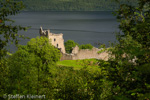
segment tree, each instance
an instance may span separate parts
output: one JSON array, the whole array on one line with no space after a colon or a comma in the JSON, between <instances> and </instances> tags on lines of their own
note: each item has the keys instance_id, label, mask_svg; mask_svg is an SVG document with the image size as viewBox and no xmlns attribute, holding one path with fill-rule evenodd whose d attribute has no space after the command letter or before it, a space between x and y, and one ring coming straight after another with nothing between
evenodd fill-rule
<instances>
[{"instance_id":1,"label":"tree","mask_svg":"<svg viewBox=\"0 0 150 100\"><path fill-rule=\"evenodd\" d=\"M42 64L54 66L53 65L57 64L55 63L60 60L60 51L53 46L51 44L49 40L45 37L39 37L31 39L27 44L27 47L29 51L27 52L31 52L38 56L42 60Z\"/></svg>"},{"instance_id":2,"label":"tree","mask_svg":"<svg viewBox=\"0 0 150 100\"><path fill-rule=\"evenodd\" d=\"M13 25L14 21L9 18L11 14L12 15L17 15L15 14L19 13L20 10L24 8L24 4L23 6L22 2L18 2L13 0L0 0L0 13L1 11L0 16L0 36L4 38L1 38L0 41L0 59L4 56L5 56L7 51L4 47L9 43L7 42L15 42L15 44L18 44L18 37L20 37L24 38L24 36L23 35L19 35L18 32L20 30L25 30L28 28L26 27L22 27L17 25Z\"/></svg>"},{"instance_id":3,"label":"tree","mask_svg":"<svg viewBox=\"0 0 150 100\"><path fill-rule=\"evenodd\" d=\"M72 53L73 47L77 46L75 45L79 46L80 49L92 49L94 47L90 44L85 44L79 45L77 42L76 44L73 40L69 40L65 42L65 48L67 53Z\"/></svg>"},{"instance_id":4,"label":"tree","mask_svg":"<svg viewBox=\"0 0 150 100\"><path fill-rule=\"evenodd\" d=\"M67 53L72 53L72 51L73 47L74 47L79 44L75 43L73 40L69 40L65 42L65 49Z\"/></svg>"},{"instance_id":5,"label":"tree","mask_svg":"<svg viewBox=\"0 0 150 100\"><path fill-rule=\"evenodd\" d=\"M37 92L37 90L36 89L40 87L37 87L38 80L37 82L38 76L38 71L37 66L40 66L41 65L41 61L40 58L32 53L30 53L27 51L23 49L21 49L19 50L11 56L9 57L7 66L8 66L9 71L8 80L10 82L6 84L9 84L9 87L7 87L8 89L6 93L11 94L25 94L23 95L30 94L36 94Z\"/></svg>"},{"instance_id":6,"label":"tree","mask_svg":"<svg viewBox=\"0 0 150 100\"><path fill-rule=\"evenodd\" d=\"M92 49L94 47L90 44L84 44L86 45L83 44L78 47L81 49Z\"/></svg>"},{"instance_id":7,"label":"tree","mask_svg":"<svg viewBox=\"0 0 150 100\"><path fill-rule=\"evenodd\" d=\"M149 89L150 83L149 79L150 73L150 54L149 50L150 46L150 27L150 14L149 16L150 8L150 1L148 0L138 0L138 5L134 6L129 3L120 3L120 8L117 10L116 15L118 20L120 24L119 27L122 33L118 33L117 38L119 42L119 43L115 45L113 49L111 51L114 56L109 60L110 66L105 67L108 71L108 79L113 82L113 88L112 90L114 99L142 99L150 99L150 93Z\"/></svg>"},{"instance_id":8,"label":"tree","mask_svg":"<svg viewBox=\"0 0 150 100\"><path fill-rule=\"evenodd\" d=\"M138 58L142 58L142 61L139 62L141 66L142 65L145 63L147 63L150 61L148 60L150 57L150 53L148 53L150 46L150 27L149 29L150 23L150 19L149 21L150 16L149 13L150 9L146 9L150 7L150 1L147 1L139 0L139 4L137 8L131 5L121 5L121 9L117 12L118 14L117 16L119 20L120 24L120 29L124 32L124 36L120 35L123 39L123 37L129 35L131 36L133 40L137 41L138 43L142 45L142 47L145 52L145 53L141 55L137 55ZM121 12L123 12L122 14L121 16ZM127 11L129 12L126 12ZM145 57L146 56L148 57Z\"/></svg>"},{"instance_id":9,"label":"tree","mask_svg":"<svg viewBox=\"0 0 150 100\"><path fill-rule=\"evenodd\" d=\"M51 77L51 67L55 67L56 66L56 62L60 60L60 52L58 49L51 45L49 39L45 37L38 37L30 40L25 46L19 45L18 47L18 51L11 56L10 56L8 60L9 76L9 83L11 83L8 91L7 92L7 93L14 94L25 94L23 95L32 94L38 94L36 95L48 94L47 96L51 94L49 90L49 88L51 85L51 81L49 80Z\"/></svg>"},{"instance_id":10,"label":"tree","mask_svg":"<svg viewBox=\"0 0 150 100\"><path fill-rule=\"evenodd\" d=\"M23 4L21 3L23 2L18 2L14 0L0 0L0 38L1 36L0 41L0 71L1 69L0 78L0 96L1 98L3 94L8 90L7 88L9 81L8 83L8 78L7 78L9 73L7 72L9 71L7 65L6 67L7 61L4 57L6 56L7 52L6 48L4 47L10 42L15 42L15 44L18 44L18 37L20 37L24 38L24 36L23 35L19 35L18 32L20 30L24 30L28 29L26 27L22 27L17 25L13 25L14 21L10 19L10 15L15 15L20 12L20 10L24 8Z\"/></svg>"}]
</instances>

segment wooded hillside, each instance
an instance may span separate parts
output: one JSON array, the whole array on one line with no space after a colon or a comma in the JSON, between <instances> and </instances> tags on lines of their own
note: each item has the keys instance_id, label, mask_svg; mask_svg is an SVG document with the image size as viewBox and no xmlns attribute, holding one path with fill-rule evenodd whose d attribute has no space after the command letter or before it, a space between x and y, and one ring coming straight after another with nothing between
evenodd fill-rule
<instances>
[{"instance_id":1,"label":"wooded hillside","mask_svg":"<svg viewBox=\"0 0 150 100\"><path fill-rule=\"evenodd\" d=\"M115 2L112 1L114 0L22 0L26 7L26 10L29 11L103 11L112 10L110 11L117 9L118 7ZM132 2L133 4L138 0L130 0L130 4ZM125 3L128 1L126 0L120 0L124 3ZM21 0L17 0L19 1Z\"/></svg>"}]
</instances>

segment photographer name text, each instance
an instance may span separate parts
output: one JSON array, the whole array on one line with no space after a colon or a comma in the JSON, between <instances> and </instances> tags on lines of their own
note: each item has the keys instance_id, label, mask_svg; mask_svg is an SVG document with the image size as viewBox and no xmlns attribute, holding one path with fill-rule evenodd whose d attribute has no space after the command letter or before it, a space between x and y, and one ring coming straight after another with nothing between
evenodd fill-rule
<instances>
[{"instance_id":1,"label":"photographer name text","mask_svg":"<svg viewBox=\"0 0 150 100\"><path fill-rule=\"evenodd\" d=\"M7 94L9 95L5 94L3 96L4 99L8 98L9 99L45 99L46 98L45 95L35 95L29 94L25 95L15 94L17 95Z\"/></svg>"}]
</instances>

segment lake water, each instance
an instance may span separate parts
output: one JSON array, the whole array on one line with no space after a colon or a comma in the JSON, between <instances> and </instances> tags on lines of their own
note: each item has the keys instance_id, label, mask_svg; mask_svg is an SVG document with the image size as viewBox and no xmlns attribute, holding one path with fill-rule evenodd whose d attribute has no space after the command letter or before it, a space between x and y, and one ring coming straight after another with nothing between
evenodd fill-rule
<instances>
[{"instance_id":1,"label":"lake water","mask_svg":"<svg viewBox=\"0 0 150 100\"><path fill-rule=\"evenodd\" d=\"M35 37L39 36L39 29L41 25L43 28L44 29L51 29L49 30L53 33L63 33L64 35L64 39L65 41L69 40L73 40L78 43L81 44L87 44L89 43L95 46L96 47L98 47L97 43L103 43L107 45L108 47L109 41L113 42L116 41L115 36L115 32L119 31L117 22L115 16L113 16L112 12L108 11L102 11L100 12L21 12L20 14L16 16L12 16L12 20L13 19L16 21L15 24L23 26L31 26L31 30L30 28L27 32L22 32L22 31L18 34L25 34L25 36L27 36L31 38L35 38ZM25 45L29 40L24 40L20 39L22 40L18 43ZM8 47L10 50L11 51L15 51L14 45L9 45Z\"/></svg>"}]
</instances>

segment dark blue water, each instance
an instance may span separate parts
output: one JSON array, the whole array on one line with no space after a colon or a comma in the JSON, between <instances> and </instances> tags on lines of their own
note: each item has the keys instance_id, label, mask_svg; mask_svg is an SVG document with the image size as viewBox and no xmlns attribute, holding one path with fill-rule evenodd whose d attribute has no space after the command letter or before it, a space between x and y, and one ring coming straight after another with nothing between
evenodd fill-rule
<instances>
[{"instance_id":1,"label":"dark blue water","mask_svg":"<svg viewBox=\"0 0 150 100\"><path fill-rule=\"evenodd\" d=\"M43 28L44 29L50 29L51 32L56 33L63 33L64 35L64 40L66 41L71 39L80 44L85 44L89 43L97 47L98 47L97 43L103 43L107 45L108 46L109 45L109 41L113 42L116 41L115 34L115 32L119 31L118 28L118 24L116 20L115 16L113 16L112 12L108 11L103 11L99 12L23 12L16 16L12 16L11 18L16 21L15 24L23 26L31 26L31 30L30 28L27 32L22 32L22 31L18 34L25 34L25 36L27 36L31 38L35 38L35 37L39 36L39 29L41 25ZM15 51L15 47L13 45L9 45L8 47L10 50L11 51ZM25 45L29 40L24 40L20 39L22 40L18 43Z\"/></svg>"}]
</instances>

